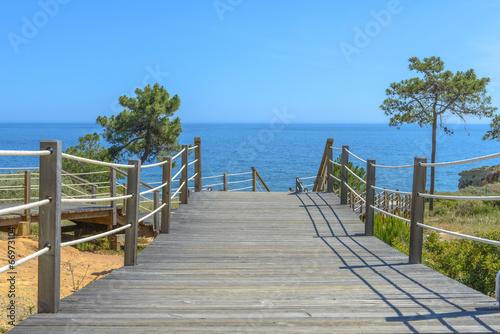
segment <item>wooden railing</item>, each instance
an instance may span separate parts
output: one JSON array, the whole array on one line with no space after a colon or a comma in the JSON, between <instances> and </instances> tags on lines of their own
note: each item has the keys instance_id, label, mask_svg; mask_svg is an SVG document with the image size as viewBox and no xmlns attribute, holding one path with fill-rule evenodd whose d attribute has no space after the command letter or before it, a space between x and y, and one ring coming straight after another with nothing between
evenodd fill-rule
<instances>
[{"instance_id":1,"label":"wooden railing","mask_svg":"<svg viewBox=\"0 0 500 334\"><path fill-rule=\"evenodd\" d=\"M38 257L38 284L39 288L38 303L38 313L54 313L59 311L60 285L60 257L61 247L72 245L110 235L119 231L125 230L124 266L132 266L137 264L138 223L153 214L157 218L161 210L161 226L158 218L155 219L155 229L165 233L169 232L171 209L171 200L178 195L182 204L187 204L189 195L188 185L190 180L194 180L194 191L201 191L202 187L201 168L201 138L195 138L195 145L191 148L183 144L181 153L173 157L165 157L161 163L142 166L140 160L130 159L127 165L121 165L96 161L64 154L61 149L62 145L60 141L41 141L40 146L40 151L0 151L3 156L28 155L40 155L39 182L39 202L31 202L31 171L25 172L24 183L25 196L24 201L26 205L16 205L0 210L0 214L6 214L25 209L26 219L30 219L30 209L34 207L46 206L43 210L39 210L39 251L26 257L1 268L0 272L7 272L28 261ZM123 199L126 203L126 222L124 226L90 237L68 242L61 243L61 202L81 203L112 202L111 206L116 210L116 201ZM62 171L62 158L77 160L86 163L94 163L110 167L110 197L99 197L97 193L98 185L75 175ZM79 198L75 195L70 198L62 198L63 176L75 181L82 185L91 187L90 198ZM141 169L159 166L163 169L162 185L155 188L151 185L141 180ZM145 216L139 217L139 203L141 196L153 192L154 204L153 210ZM172 160L182 155L180 186L174 194L171 185L175 181L172 177ZM127 182L123 196L117 196L116 179L117 173L127 177ZM194 162L188 162L189 150L194 150ZM189 166L194 164L195 174L189 179ZM148 189L141 193L140 185ZM119 168L126 168L129 172L124 172ZM113 225L116 225L116 215L113 219ZM162 191L161 202L161 207L159 195Z\"/></svg>"},{"instance_id":2,"label":"wooden railing","mask_svg":"<svg viewBox=\"0 0 500 334\"><path fill-rule=\"evenodd\" d=\"M397 166L378 165L374 159L364 160L349 151L349 146L344 145L341 149L333 147L333 139L329 138L326 143L324 152L315 181L313 191L336 192L340 198L340 204L349 205L353 211L359 212L361 217L365 224L365 234L372 237L374 233L374 226L375 212L380 212L383 216L388 216L405 221L410 225L409 264L421 263L422 259L423 235L424 228L468 239L500 246L500 241L486 239L445 230L424 224L425 198L461 200L500 200L500 196L452 196L427 194L425 189L426 181L426 168L454 165L485 160L500 157L500 153L458 161L438 163L427 163L427 158L415 157L413 164ZM412 192L407 192L383 188L376 185L376 168L383 169L398 169L413 168ZM361 178L349 168L349 155L366 165L366 179ZM349 185L349 173L365 185L365 191L358 191ZM334 162L333 157L333 150L341 151L340 162ZM497 300L500 300L500 272L497 276ZM299 177L296 181L296 192L304 191ZM338 176L333 175L335 165L341 169Z\"/></svg>"}]
</instances>

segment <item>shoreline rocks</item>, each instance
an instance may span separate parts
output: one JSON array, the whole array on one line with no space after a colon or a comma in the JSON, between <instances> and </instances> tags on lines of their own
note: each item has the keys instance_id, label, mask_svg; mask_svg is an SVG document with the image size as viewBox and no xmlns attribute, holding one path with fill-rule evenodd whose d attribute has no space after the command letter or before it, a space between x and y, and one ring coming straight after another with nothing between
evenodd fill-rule
<instances>
[{"instance_id":1,"label":"shoreline rocks","mask_svg":"<svg viewBox=\"0 0 500 334\"><path fill-rule=\"evenodd\" d=\"M485 166L463 171L458 174L460 176L458 188L461 189L465 188L469 186L474 186L478 187L483 186L490 184L498 183L500 178L500 165L493 166Z\"/></svg>"}]
</instances>

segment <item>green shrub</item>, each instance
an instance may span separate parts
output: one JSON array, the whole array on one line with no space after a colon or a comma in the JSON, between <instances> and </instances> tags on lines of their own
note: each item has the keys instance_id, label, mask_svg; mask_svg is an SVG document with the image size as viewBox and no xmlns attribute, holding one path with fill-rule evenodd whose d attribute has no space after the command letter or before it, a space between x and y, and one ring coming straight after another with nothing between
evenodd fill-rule
<instances>
[{"instance_id":1,"label":"green shrub","mask_svg":"<svg viewBox=\"0 0 500 334\"><path fill-rule=\"evenodd\" d=\"M433 269L474 289L490 296L494 296L495 290L495 278L500 268L500 248L496 246L464 239L448 241L440 241L437 233L430 233L424 245L424 263ZM479 235L480 237L493 240L500 240L500 232Z\"/></svg>"},{"instance_id":2,"label":"green shrub","mask_svg":"<svg viewBox=\"0 0 500 334\"><path fill-rule=\"evenodd\" d=\"M88 242L80 243L74 246L79 250L82 251L88 251L105 250L109 250L110 248L108 237L102 237Z\"/></svg>"},{"instance_id":3,"label":"green shrub","mask_svg":"<svg viewBox=\"0 0 500 334\"><path fill-rule=\"evenodd\" d=\"M463 201L456 201L455 208L455 213L460 216L466 216L485 215L494 213L499 212L499 207L493 202L476 201L468 200Z\"/></svg>"},{"instance_id":4,"label":"green shrub","mask_svg":"<svg viewBox=\"0 0 500 334\"><path fill-rule=\"evenodd\" d=\"M381 214L376 214L374 221L374 236L381 240L387 244L399 250L404 252L404 250L409 243L410 234L410 230L408 224L404 221L387 216L384 219Z\"/></svg>"},{"instance_id":5,"label":"green shrub","mask_svg":"<svg viewBox=\"0 0 500 334\"><path fill-rule=\"evenodd\" d=\"M429 212L430 215L435 216L441 216L446 214L447 212L447 210L442 206L438 206L434 208L434 210Z\"/></svg>"}]
</instances>

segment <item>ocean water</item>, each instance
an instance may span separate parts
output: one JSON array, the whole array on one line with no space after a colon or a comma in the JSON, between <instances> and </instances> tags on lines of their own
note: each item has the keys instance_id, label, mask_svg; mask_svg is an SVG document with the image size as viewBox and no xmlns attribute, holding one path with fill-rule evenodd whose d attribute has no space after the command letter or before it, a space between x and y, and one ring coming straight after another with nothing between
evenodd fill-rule
<instances>
[{"instance_id":1,"label":"ocean water","mask_svg":"<svg viewBox=\"0 0 500 334\"><path fill-rule=\"evenodd\" d=\"M183 124L183 132L180 138L180 144L192 144L194 137L201 137L202 145L203 176L248 172L254 166L272 191L287 191L295 186L295 178L313 176L317 174L327 138L333 138L335 147L349 146L353 153L364 159L376 159L378 164L391 165L402 165L411 164L416 156L430 157L431 147L431 129L408 125L398 129L384 124L315 124L272 123L268 124ZM62 141L63 149L76 144L79 137L92 132L100 132L100 127L94 124L0 124L0 150L38 150L40 139L57 139ZM495 141L484 141L480 139L488 129L488 125L467 125L456 125L449 126L455 132L451 137L440 131L438 137L437 162L458 160L500 152L500 144ZM500 164L500 159L447 167L436 168L436 191L452 191L458 189L459 171L480 166ZM411 190L412 169L393 170L377 169L377 185L392 189ZM0 157L0 168L27 167L38 167L38 157ZM143 179L147 182L161 181L161 168L150 168L143 170ZM250 175L229 177L229 181L236 181L248 179ZM230 185L230 188L242 188L251 185L245 182ZM221 179L204 180L205 184L220 183ZM357 165L365 165L351 157L350 159ZM304 184L312 183L312 180L305 180ZM334 155L341 152L334 151ZM7 172L4 168L0 172Z\"/></svg>"}]
</instances>

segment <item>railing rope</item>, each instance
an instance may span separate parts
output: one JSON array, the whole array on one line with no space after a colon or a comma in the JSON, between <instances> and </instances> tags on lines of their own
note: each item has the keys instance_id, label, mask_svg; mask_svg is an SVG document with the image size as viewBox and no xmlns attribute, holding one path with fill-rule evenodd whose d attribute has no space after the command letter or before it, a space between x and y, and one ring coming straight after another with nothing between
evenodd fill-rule
<instances>
[{"instance_id":1,"label":"railing rope","mask_svg":"<svg viewBox=\"0 0 500 334\"><path fill-rule=\"evenodd\" d=\"M365 164L367 163L367 161L363 159L362 159L353 153L351 151L347 150L348 154L349 154L360 161L361 162Z\"/></svg>"},{"instance_id":2,"label":"railing rope","mask_svg":"<svg viewBox=\"0 0 500 334\"><path fill-rule=\"evenodd\" d=\"M424 228L436 231L437 232L443 233L471 240L489 244L500 246L500 241L491 240L483 238L467 235L442 229L420 223L417 223L418 226Z\"/></svg>"},{"instance_id":3,"label":"railing rope","mask_svg":"<svg viewBox=\"0 0 500 334\"><path fill-rule=\"evenodd\" d=\"M88 237L61 243L61 247L65 247L75 245L81 243L90 241L103 237L117 233L123 230L125 230L131 227L131 226L132 225L128 224L121 227L105 232L95 235Z\"/></svg>"},{"instance_id":4,"label":"railing rope","mask_svg":"<svg viewBox=\"0 0 500 334\"><path fill-rule=\"evenodd\" d=\"M128 165L112 163L99 161L97 160L89 159L72 155L64 153L62 153L62 157L68 159L76 161L89 163L102 166L111 167L122 168L131 169L136 168L132 165Z\"/></svg>"},{"instance_id":5,"label":"railing rope","mask_svg":"<svg viewBox=\"0 0 500 334\"><path fill-rule=\"evenodd\" d=\"M10 264L0 268L0 274L6 272L23 264L42 255L50 251L50 247L51 246L47 245L45 247L38 251L23 258L19 260L16 260L14 264Z\"/></svg>"},{"instance_id":6,"label":"railing rope","mask_svg":"<svg viewBox=\"0 0 500 334\"><path fill-rule=\"evenodd\" d=\"M424 167L431 167L444 166L448 166L462 164L480 161L487 160L500 157L500 153L494 153L496 154L492 154L474 158L467 159L456 161L447 162L435 163L422 163L423 168Z\"/></svg>"},{"instance_id":7,"label":"railing rope","mask_svg":"<svg viewBox=\"0 0 500 334\"><path fill-rule=\"evenodd\" d=\"M412 193L411 192L407 192L396 190L392 190L384 188L373 186L373 188L381 191L386 192L398 194L405 195L412 195Z\"/></svg>"},{"instance_id":8,"label":"railing rope","mask_svg":"<svg viewBox=\"0 0 500 334\"><path fill-rule=\"evenodd\" d=\"M39 151L32 151L12 150L0 150L0 156L46 156L51 155L52 152L49 150L43 150L43 149Z\"/></svg>"},{"instance_id":9,"label":"railing rope","mask_svg":"<svg viewBox=\"0 0 500 334\"><path fill-rule=\"evenodd\" d=\"M45 199L39 201L17 206L11 207L4 209L0 210L0 215L3 215L11 213L18 211L21 211L29 209L43 206L49 204L51 201L51 199Z\"/></svg>"}]
</instances>

